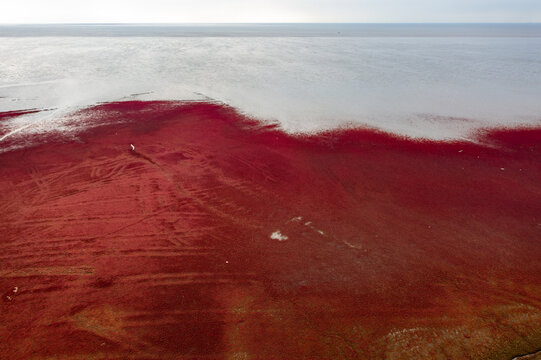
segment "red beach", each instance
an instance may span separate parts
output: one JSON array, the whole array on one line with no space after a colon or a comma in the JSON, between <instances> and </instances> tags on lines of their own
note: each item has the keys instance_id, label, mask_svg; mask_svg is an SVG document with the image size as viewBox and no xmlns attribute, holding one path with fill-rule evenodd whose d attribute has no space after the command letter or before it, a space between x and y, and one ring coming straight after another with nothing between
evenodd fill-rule
<instances>
[{"instance_id":1,"label":"red beach","mask_svg":"<svg viewBox=\"0 0 541 360\"><path fill-rule=\"evenodd\" d=\"M508 359L538 352L541 339L541 132L537 127L480 131L474 141L443 142L414 140L367 129L344 129L309 135L289 135L276 126L253 120L224 105L200 102L128 102L101 104L80 112L100 125L67 137L34 135L33 145L0 153L0 359L432 359ZM23 115L16 112L0 114L0 120ZM0 145L19 146L16 136Z\"/></svg>"}]
</instances>

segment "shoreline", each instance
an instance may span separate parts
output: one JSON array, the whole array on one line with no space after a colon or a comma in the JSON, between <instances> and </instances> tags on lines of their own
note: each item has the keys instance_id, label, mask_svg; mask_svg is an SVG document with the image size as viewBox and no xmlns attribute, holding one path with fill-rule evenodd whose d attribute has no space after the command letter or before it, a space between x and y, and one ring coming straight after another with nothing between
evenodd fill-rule
<instances>
[{"instance_id":1,"label":"shoreline","mask_svg":"<svg viewBox=\"0 0 541 360\"><path fill-rule=\"evenodd\" d=\"M537 244L541 230L541 128L491 129L478 136L480 144L465 142L415 141L372 130L346 129L298 137L244 116L229 107L206 103L150 102L131 101L103 104L83 111L101 123L69 139L53 137L39 146L0 153L0 247L1 337L11 339L0 346L0 353L12 358L89 357L225 358L239 356L266 358L279 354L289 358L394 358L404 353L423 360L439 356L505 359L532 352L541 337L541 250Z\"/></svg>"},{"instance_id":2,"label":"shoreline","mask_svg":"<svg viewBox=\"0 0 541 360\"><path fill-rule=\"evenodd\" d=\"M61 130L53 129L22 134L24 138L32 140L29 144L24 144L24 139L16 139L12 142L19 143L19 148L32 147L48 142L69 142L79 135L99 127L145 120L140 114L135 115L135 119L120 118L108 113L106 121L100 120L100 112L107 112L117 106L121 108L125 105L129 116L136 114L142 104L147 104L150 108L144 111L162 111L168 108L171 110L175 108L196 106L200 105L221 108L228 113L233 113L238 125L252 127L259 132L269 130L279 132L284 138L295 139L302 143L329 143L329 139L335 145L353 147L367 143L414 149L441 148L445 151L460 147L472 148L480 151L506 146L521 145L525 140L531 147L541 140L540 135L541 125L526 123L474 127L468 133L458 137L425 137L406 134L365 124L345 123L337 127L308 131L286 131L277 120L262 120L249 115L230 105L219 101L195 100L123 100L110 102L102 102L70 112L63 112L60 116L62 122L51 125L60 125ZM13 120L23 116L48 112L55 109L47 108L41 109L31 108L0 112L0 122ZM0 127L0 136L3 140L22 130L40 125L40 120L34 123L27 123L18 128L13 129ZM449 121L467 120L449 117ZM0 141L0 152L2 149L2 141ZM440 116L438 121L444 121ZM135 109L128 109L133 105Z\"/></svg>"}]
</instances>

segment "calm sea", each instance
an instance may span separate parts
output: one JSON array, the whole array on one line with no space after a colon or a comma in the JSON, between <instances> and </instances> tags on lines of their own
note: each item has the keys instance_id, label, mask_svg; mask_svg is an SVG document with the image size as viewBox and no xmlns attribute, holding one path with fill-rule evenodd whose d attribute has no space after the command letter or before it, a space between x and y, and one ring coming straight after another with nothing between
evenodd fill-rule
<instances>
[{"instance_id":1,"label":"calm sea","mask_svg":"<svg viewBox=\"0 0 541 360\"><path fill-rule=\"evenodd\" d=\"M480 127L527 125L541 126L541 24L207 24L203 25L85 24L78 25L0 25L0 112L28 108L45 108L53 110L2 125L15 129L35 122L34 131L45 131L60 126L57 120L76 110L99 102L135 99L207 100L223 102L264 120L277 121L288 131L312 131L349 124L373 127L412 136L439 138L465 137Z\"/></svg>"}]
</instances>

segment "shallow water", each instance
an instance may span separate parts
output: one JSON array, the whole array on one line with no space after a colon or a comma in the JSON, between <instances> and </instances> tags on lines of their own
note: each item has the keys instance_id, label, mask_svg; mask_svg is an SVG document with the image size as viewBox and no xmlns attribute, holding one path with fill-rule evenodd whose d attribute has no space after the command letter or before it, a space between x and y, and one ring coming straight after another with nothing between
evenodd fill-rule
<instances>
[{"instance_id":1,"label":"shallow water","mask_svg":"<svg viewBox=\"0 0 541 360\"><path fill-rule=\"evenodd\" d=\"M211 99L229 104L252 116L265 120L278 121L287 131L311 131L332 128L348 124L372 127L412 136L441 139L466 137L476 128L522 124L541 125L541 25L344 25L283 25L135 26L1 26L0 32L0 112L32 108L55 109L6 124L12 130L39 120L39 132L58 127L58 122L51 121L77 109L105 101L162 99L173 100Z\"/></svg>"}]
</instances>

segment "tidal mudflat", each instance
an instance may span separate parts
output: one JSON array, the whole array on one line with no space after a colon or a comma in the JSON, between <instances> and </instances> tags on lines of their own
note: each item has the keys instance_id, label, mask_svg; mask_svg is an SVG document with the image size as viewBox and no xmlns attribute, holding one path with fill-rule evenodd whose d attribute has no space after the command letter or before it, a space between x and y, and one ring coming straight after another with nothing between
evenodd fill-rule
<instances>
[{"instance_id":1,"label":"tidal mudflat","mask_svg":"<svg viewBox=\"0 0 541 360\"><path fill-rule=\"evenodd\" d=\"M508 359L538 351L541 340L541 129L532 127L481 130L470 140L443 141L411 139L364 128L349 128L302 135L287 134L278 126L249 118L222 104L199 102L129 101L101 104L79 112L97 125L71 134L29 134L1 143L12 150L0 153L0 359L294 359ZM1 113L0 122L23 114Z\"/></svg>"}]
</instances>

